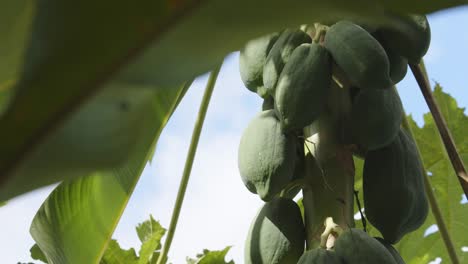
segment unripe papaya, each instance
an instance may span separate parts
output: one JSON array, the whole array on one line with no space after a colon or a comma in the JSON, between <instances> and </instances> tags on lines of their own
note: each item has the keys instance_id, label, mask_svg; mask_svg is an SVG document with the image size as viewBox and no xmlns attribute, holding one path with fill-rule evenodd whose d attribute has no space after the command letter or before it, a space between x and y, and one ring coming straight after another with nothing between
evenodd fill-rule
<instances>
[{"instance_id":1,"label":"unripe papaya","mask_svg":"<svg viewBox=\"0 0 468 264\"><path fill-rule=\"evenodd\" d=\"M406 57L411 64L419 64L422 57L426 54L430 44L431 32L427 18L423 15L419 15L399 16L395 15L391 17L395 23L395 27L384 27L378 30L379 34L386 43L390 49L403 56Z\"/></svg>"},{"instance_id":2,"label":"unripe papaya","mask_svg":"<svg viewBox=\"0 0 468 264\"><path fill-rule=\"evenodd\" d=\"M371 224L377 228L381 233L386 241L393 244L398 242L404 235L419 228L425 221L428 211L428 204L424 188L423 168L416 145L404 130L400 129L398 136L394 139L392 143L382 148L367 152L364 163L363 174L364 205L367 218Z\"/></svg>"},{"instance_id":3,"label":"unripe papaya","mask_svg":"<svg viewBox=\"0 0 468 264\"><path fill-rule=\"evenodd\" d=\"M302 44L294 50L280 75L275 92L275 109L278 114L282 128L285 133L292 131L302 130L306 126L312 123L319 116L325 105L327 97L330 91L330 86L332 78L331 63L331 59L326 49L318 44L313 43L311 44Z\"/></svg>"},{"instance_id":4,"label":"unripe papaya","mask_svg":"<svg viewBox=\"0 0 468 264\"><path fill-rule=\"evenodd\" d=\"M335 242L334 250L337 255L344 260L344 263L355 264L396 264L396 263L392 256L384 246L372 237L371 237L365 232L359 229L351 228L340 235Z\"/></svg>"},{"instance_id":5,"label":"unripe papaya","mask_svg":"<svg viewBox=\"0 0 468 264\"><path fill-rule=\"evenodd\" d=\"M278 197L269 202L265 203L254 219L250 227L245 245L245 264L295 264L304 252L305 236L305 229L299 207L293 200L285 198Z\"/></svg>"},{"instance_id":6,"label":"unripe papaya","mask_svg":"<svg viewBox=\"0 0 468 264\"><path fill-rule=\"evenodd\" d=\"M311 37L307 34L301 30L297 29L285 29L280 35L278 39L274 44L269 53L266 59L265 64L263 70L263 82L264 86L268 93L274 96L274 91L276 87L277 82L282 71L284 66L289 59L295 48L304 43L311 43L312 41Z\"/></svg>"},{"instance_id":7,"label":"unripe papaya","mask_svg":"<svg viewBox=\"0 0 468 264\"><path fill-rule=\"evenodd\" d=\"M241 78L244 84L250 91L254 92L259 93L260 96L264 97L263 78L263 68L267 57L273 45L279 37L279 33L273 33L249 41L240 51L239 62L239 67Z\"/></svg>"},{"instance_id":8,"label":"unripe papaya","mask_svg":"<svg viewBox=\"0 0 468 264\"><path fill-rule=\"evenodd\" d=\"M389 252L394 258L397 264L406 264L405 262L399 253L391 244L387 242L383 239L378 237L375 237L376 240L380 242L380 243L386 247Z\"/></svg>"},{"instance_id":9,"label":"unripe papaya","mask_svg":"<svg viewBox=\"0 0 468 264\"><path fill-rule=\"evenodd\" d=\"M391 143L399 132L403 116L403 110L401 102L395 89L392 88L388 89L362 89L354 100L351 110L350 117L350 133L354 143L367 150L371 150L380 148Z\"/></svg>"},{"instance_id":10,"label":"unripe papaya","mask_svg":"<svg viewBox=\"0 0 468 264\"><path fill-rule=\"evenodd\" d=\"M314 248L316 249L309 250L304 253L301 257L297 263L298 264L345 264L344 262L335 252L320 248Z\"/></svg>"},{"instance_id":11,"label":"unripe papaya","mask_svg":"<svg viewBox=\"0 0 468 264\"><path fill-rule=\"evenodd\" d=\"M340 21L330 27L325 36L324 45L326 49L330 52L335 62L339 66L349 79L352 85L364 89L382 89L389 88L392 84L389 74L390 69L389 62L384 49L376 39L367 31L355 24L348 21Z\"/></svg>"},{"instance_id":12,"label":"unripe papaya","mask_svg":"<svg viewBox=\"0 0 468 264\"><path fill-rule=\"evenodd\" d=\"M238 157L238 167L243 181L247 188L253 193L257 193L261 199L266 201L270 200L284 188L292 179L295 165L297 140L294 136L284 135L281 130L280 123L275 114L274 110L266 110L255 116L243 133L239 146Z\"/></svg>"},{"instance_id":13,"label":"unripe papaya","mask_svg":"<svg viewBox=\"0 0 468 264\"><path fill-rule=\"evenodd\" d=\"M372 35L377 39L384 49L389 60L390 70L389 74L394 84L396 84L402 80L406 75L408 67L408 60L407 58L402 56L387 45L380 35L379 32L376 32Z\"/></svg>"}]
</instances>

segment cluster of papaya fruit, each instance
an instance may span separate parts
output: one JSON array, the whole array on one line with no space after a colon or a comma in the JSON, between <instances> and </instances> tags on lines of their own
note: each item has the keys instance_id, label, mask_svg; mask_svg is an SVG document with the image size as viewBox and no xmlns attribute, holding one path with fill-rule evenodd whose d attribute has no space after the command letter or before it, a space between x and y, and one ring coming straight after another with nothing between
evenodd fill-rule
<instances>
[{"instance_id":1,"label":"cluster of papaya fruit","mask_svg":"<svg viewBox=\"0 0 468 264\"><path fill-rule=\"evenodd\" d=\"M253 118L241 137L238 154L238 166L242 180L249 191L258 195L265 203L256 216L251 225L245 247L245 264L334 263L405 263L399 254L391 245L396 243L406 234L413 231L422 225L428 213L428 205L424 189L423 167L414 141L401 126L404 113L400 99L394 85L403 79L406 74L408 63L417 65L428 50L430 39L430 28L425 16L418 15L392 16L396 26L366 26L343 20L330 25L315 24L313 28L287 29L249 41L240 51L240 72L242 80L248 89L263 98L262 111ZM352 105L339 126L346 133L337 133L340 143L353 149L355 155L365 159L363 174L364 206L367 220L381 232L383 238L373 238L364 231L347 227L338 236L333 247L305 248L306 231L299 207L293 199L301 188L291 188L291 183L297 179L304 156L304 128L314 123L328 106L331 84L336 84L347 91Z\"/></svg>"}]
</instances>

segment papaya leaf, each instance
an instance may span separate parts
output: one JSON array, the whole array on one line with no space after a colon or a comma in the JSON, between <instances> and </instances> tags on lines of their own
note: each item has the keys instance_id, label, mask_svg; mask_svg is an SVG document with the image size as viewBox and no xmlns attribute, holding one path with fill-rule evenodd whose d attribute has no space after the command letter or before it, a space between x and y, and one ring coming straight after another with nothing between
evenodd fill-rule
<instances>
[{"instance_id":1,"label":"papaya leaf","mask_svg":"<svg viewBox=\"0 0 468 264\"><path fill-rule=\"evenodd\" d=\"M127 250L122 249L116 240L112 239L109 243L109 244L100 262L100 264L137 264L138 262L138 257L136 256L135 249L131 248Z\"/></svg>"},{"instance_id":2,"label":"papaya leaf","mask_svg":"<svg viewBox=\"0 0 468 264\"><path fill-rule=\"evenodd\" d=\"M166 229L161 226L159 222L155 221L150 214L150 219L138 225L136 228L137 233L139 238L142 243L139 253L139 264L145 264L150 263L155 261L159 255L158 254L154 254L156 250L161 250L161 238L165 235Z\"/></svg>"},{"instance_id":3,"label":"papaya leaf","mask_svg":"<svg viewBox=\"0 0 468 264\"><path fill-rule=\"evenodd\" d=\"M190 6L192 1L179 1L175 4L168 1L141 1L137 4L131 4L126 1L82 1L78 3L53 0L33 1L22 1L9 0L2 2L0 11L8 14L3 18L8 24L0 26L0 31L7 40L0 48L0 54L12 54L6 62L7 67L12 67L12 71L6 71L0 75L0 83L7 81L14 84L7 90L13 94L9 105L0 118L0 140L2 147L0 154L0 175L1 197L8 198L55 181L85 175L82 170L62 174L57 178L43 177L33 174L27 175L28 179L11 179L18 177L17 170L30 166L29 161L44 140L56 136L49 134L57 129L59 124L70 118L70 114L94 95L98 94L97 88L105 89L111 76L127 63L155 37L161 35L177 16ZM16 190L4 186L16 182L30 186ZM124 79L119 80L125 84L136 82L127 81L133 75L127 73ZM151 82L145 82L146 86L164 90L160 87ZM2 57L0 70L6 67ZM12 27L22 29L17 33ZM186 81L182 80L177 85Z\"/></svg>"},{"instance_id":4,"label":"papaya leaf","mask_svg":"<svg viewBox=\"0 0 468 264\"><path fill-rule=\"evenodd\" d=\"M134 147L124 165L116 169L94 172L87 176L62 182L50 195L42 205L33 219L30 229L30 233L50 263L98 263L103 255L121 215L122 214L149 156L151 150L168 119L174 110L180 97L189 86L184 84L177 89L152 89L147 96L148 101L137 124L142 125L141 132L137 135ZM145 89L144 87L134 87L134 90Z\"/></svg>"},{"instance_id":5,"label":"papaya leaf","mask_svg":"<svg viewBox=\"0 0 468 264\"><path fill-rule=\"evenodd\" d=\"M466 219L468 219L468 207L466 203L462 204L461 201L463 194L450 162L444 149L435 124L430 114L424 114L424 126L420 127L410 118L410 124L420 151L433 188L435 193L450 235L455 245L455 249L461 263L468 261L468 252L464 252L461 248L468 243ZM425 235L429 227L435 224L434 217L430 213L423 226L414 232L404 237L401 242L397 244L397 248L408 263L420 263L424 260L432 260L439 256L443 262L451 262L439 232L437 232ZM440 85L437 83L433 93L442 112L453 137L459 152L465 164L468 163L468 121L468 116L465 115L464 108L459 108L456 101L448 94L443 92Z\"/></svg>"},{"instance_id":6,"label":"papaya leaf","mask_svg":"<svg viewBox=\"0 0 468 264\"><path fill-rule=\"evenodd\" d=\"M8 41L0 45L0 55L8 54L7 60L0 62L0 84L6 81L10 83L11 102L0 118L0 187L17 177L15 173L30 157L52 133L78 109L109 82L117 78L127 82L164 87L176 85L208 71L221 61L227 53L238 49L244 43L251 38L287 27L294 27L300 24L336 20L340 18L359 18L383 22L386 11L403 11L411 13L426 13L467 3L467 0L425 1L424 6L416 0L373 1L369 0L345 1L289 1L286 9L284 1L209 1L195 0L177 1L159 0L155 1L143 0L136 4L125 1L72 1L47 0L35 1L7 0L2 2L0 10L1 23L0 32ZM9 193L8 198L49 183L52 179L31 174L28 188ZM83 172L61 174L58 178L63 181Z\"/></svg>"},{"instance_id":7,"label":"papaya leaf","mask_svg":"<svg viewBox=\"0 0 468 264\"><path fill-rule=\"evenodd\" d=\"M195 259L187 258L187 264L235 264L232 260L228 262L225 261L226 254L227 254L231 247L229 246L221 250L217 251L203 250L203 253L197 255Z\"/></svg>"},{"instance_id":8,"label":"papaya leaf","mask_svg":"<svg viewBox=\"0 0 468 264\"><path fill-rule=\"evenodd\" d=\"M31 247L30 251L31 257L32 259L42 261L42 262L47 264L48 263L47 259L44 254L38 246L39 245L35 244Z\"/></svg>"}]
</instances>

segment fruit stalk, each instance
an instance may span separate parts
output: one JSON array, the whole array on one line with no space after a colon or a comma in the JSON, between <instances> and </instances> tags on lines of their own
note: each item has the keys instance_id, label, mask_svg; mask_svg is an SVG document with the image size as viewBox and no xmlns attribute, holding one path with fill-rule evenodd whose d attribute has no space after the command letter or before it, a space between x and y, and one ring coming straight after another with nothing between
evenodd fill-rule
<instances>
[{"instance_id":1,"label":"fruit stalk","mask_svg":"<svg viewBox=\"0 0 468 264\"><path fill-rule=\"evenodd\" d=\"M169 227L167 232L167 236L159 257L156 264L163 264L167 262L167 255L169 251L175 232L183 202L189 179L201 132L207 111L211 97L221 66L219 64L211 73L208 81L206 87L195 124L187 156L185 165L180 184Z\"/></svg>"}]
</instances>

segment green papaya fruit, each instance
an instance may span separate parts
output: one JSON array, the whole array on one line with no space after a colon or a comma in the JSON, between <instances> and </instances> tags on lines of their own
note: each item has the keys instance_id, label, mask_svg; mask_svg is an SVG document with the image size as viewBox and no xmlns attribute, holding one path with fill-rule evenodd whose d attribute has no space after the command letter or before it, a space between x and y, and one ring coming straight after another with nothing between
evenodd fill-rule
<instances>
[{"instance_id":1,"label":"green papaya fruit","mask_svg":"<svg viewBox=\"0 0 468 264\"><path fill-rule=\"evenodd\" d=\"M280 35L278 39L274 44L269 53L266 59L265 64L263 70L263 82L264 86L268 93L274 96L274 91L276 87L277 82L282 71L284 66L289 59L295 48L304 43L311 43L312 41L311 37L300 29L285 29Z\"/></svg>"},{"instance_id":2,"label":"green papaya fruit","mask_svg":"<svg viewBox=\"0 0 468 264\"><path fill-rule=\"evenodd\" d=\"M241 78L245 86L251 91L257 93L261 96L264 97L263 78L263 68L267 57L273 45L279 37L279 33L273 33L249 41L240 51L239 60L239 67Z\"/></svg>"},{"instance_id":3,"label":"green papaya fruit","mask_svg":"<svg viewBox=\"0 0 468 264\"><path fill-rule=\"evenodd\" d=\"M245 264L295 264L304 252L305 244L305 229L299 207L293 200L285 198L278 197L264 204L264 205L257 214L252 223L249 230L245 245Z\"/></svg>"},{"instance_id":4,"label":"green papaya fruit","mask_svg":"<svg viewBox=\"0 0 468 264\"><path fill-rule=\"evenodd\" d=\"M369 222L379 230L385 240L392 244L396 243L406 234L419 228L425 221L428 211L428 204L424 188L423 168L416 145L402 128L397 136L392 143L383 148L370 151L366 153L363 171L363 176L364 206L366 215Z\"/></svg>"},{"instance_id":5,"label":"green papaya fruit","mask_svg":"<svg viewBox=\"0 0 468 264\"><path fill-rule=\"evenodd\" d=\"M262 107L262 111L270 110L274 109L274 100L273 96L267 94L263 100Z\"/></svg>"},{"instance_id":6,"label":"green papaya fruit","mask_svg":"<svg viewBox=\"0 0 468 264\"><path fill-rule=\"evenodd\" d=\"M376 39L367 31L355 24L348 21L340 21L329 28L325 36L324 43L325 48L330 52L335 62L347 76L352 85L364 89L382 89L389 88L392 84L389 74L390 68L389 61L384 49Z\"/></svg>"},{"instance_id":7,"label":"green papaya fruit","mask_svg":"<svg viewBox=\"0 0 468 264\"><path fill-rule=\"evenodd\" d=\"M325 105L330 90L329 88L332 80L331 59L327 50L320 45L315 43L310 44L302 44L294 50L284 67L279 78L275 92L275 109L278 114L283 132L288 132L301 130L306 126L312 123L321 113Z\"/></svg>"},{"instance_id":8,"label":"green papaya fruit","mask_svg":"<svg viewBox=\"0 0 468 264\"><path fill-rule=\"evenodd\" d=\"M371 34L377 39L384 49L389 60L390 70L389 74L391 79L394 84L396 84L402 80L406 75L408 67L408 58L404 57L389 47L389 46L382 38L378 32Z\"/></svg>"},{"instance_id":9,"label":"green papaya fruit","mask_svg":"<svg viewBox=\"0 0 468 264\"><path fill-rule=\"evenodd\" d=\"M336 254L348 264L396 264L396 263L393 257L384 246L372 237L362 230L353 228L351 228L341 234L335 242L334 250Z\"/></svg>"},{"instance_id":10,"label":"green papaya fruit","mask_svg":"<svg viewBox=\"0 0 468 264\"><path fill-rule=\"evenodd\" d=\"M411 64L419 64L422 57L426 54L430 44L431 34L430 25L425 15L414 15L402 16L394 15L390 17L394 20L394 27L383 27L378 30L379 34L385 42L387 46L401 56L406 57Z\"/></svg>"},{"instance_id":11,"label":"green papaya fruit","mask_svg":"<svg viewBox=\"0 0 468 264\"><path fill-rule=\"evenodd\" d=\"M296 155L296 146L297 142L296 137L282 134L280 123L275 114L274 110L266 110L255 116L243 133L239 146L238 157L238 165L241 177L245 185L252 193L256 193L265 201L271 200L277 194L291 181L295 165Z\"/></svg>"},{"instance_id":12,"label":"green papaya fruit","mask_svg":"<svg viewBox=\"0 0 468 264\"><path fill-rule=\"evenodd\" d=\"M388 89L362 89L354 100L351 110L350 117L350 133L353 140L356 144L367 150L371 150L380 148L391 143L399 132L401 123L403 118L403 110L401 102L395 89L392 88Z\"/></svg>"},{"instance_id":13,"label":"green papaya fruit","mask_svg":"<svg viewBox=\"0 0 468 264\"><path fill-rule=\"evenodd\" d=\"M335 252L320 248L314 248L316 249L309 250L304 253L301 257L297 263L298 264L345 264L344 262Z\"/></svg>"},{"instance_id":14,"label":"green papaya fruit","mask_svg":"<svg viewBox=\"0 0 468 264\"><path fill-rule=\"evenodd\" d=\"M297 140L296 160L295 165L293 176L291 180L291 184L293 182L304 178L306 172L305 165L304 143L304 139L298 137ZM303 186L299 185L296 186L287 190L283 193L281 194L283 198L284 197L292 199L296 197L299 192L301 191ZM303 134L300 135L303 136Z\"/></svg>"},{"instance_id":15,"label":"green papaya fruit","mask_svg":"<svg viewBox=\"0 0 468 264\"><path fill-rule=\"evenodd\" d=\"M406 264L405 262L399 253L391 244L387 242L384 239L377 237L374 238L378 241L387 248L387 249L394 258L397 264Z\"/></svg>"}]
</instances>

